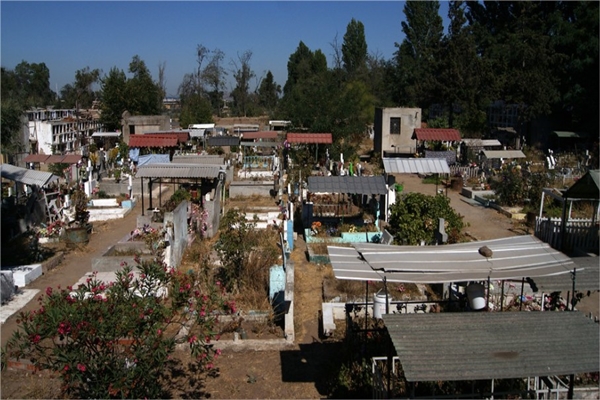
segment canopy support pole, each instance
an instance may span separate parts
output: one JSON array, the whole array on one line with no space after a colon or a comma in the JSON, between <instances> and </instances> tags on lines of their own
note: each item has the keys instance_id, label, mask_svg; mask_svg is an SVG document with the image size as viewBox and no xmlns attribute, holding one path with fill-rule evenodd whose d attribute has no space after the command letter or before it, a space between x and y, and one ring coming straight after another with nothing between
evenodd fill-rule
<instances>
[{"instance_id":1,"label":"canopy support pole","mask_svg":"<svg viewBox=\"0 0 600 400\"><path fill-rule=\"evenodd\" d=\"M141 195L142 205L141 203L142 209L142 214L140 215L144 216L144 209L145 211L144 204L144 191L143 189L144 185L143 181L143 177L139 179L141 179Z\"/></svg>"}]
</instances>

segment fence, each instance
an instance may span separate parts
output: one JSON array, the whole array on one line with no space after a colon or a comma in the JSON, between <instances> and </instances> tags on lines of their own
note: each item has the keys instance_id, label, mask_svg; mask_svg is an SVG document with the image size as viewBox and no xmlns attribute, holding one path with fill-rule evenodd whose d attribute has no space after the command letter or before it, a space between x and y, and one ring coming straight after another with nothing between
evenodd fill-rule
<instances>
[{"instance_id":1,"label":"fence","mask_svg":"<svg viewBox=\"0 0 600 400\"><path fill-rule=\"evenodd\" d=\"M599 237L599 227L597 222L592 226L592 219L569 219L566 225L565 244L564 249L570 249L579 248L597 252L600 244ZM536 217L535 230L535 236L547 243L552 247L559 250L563 248L562 243L561 226L562 222L562 218L544 218Z\"/></svg>"},{"instance_id":2,"label":"fence","mask_svg":"<svg viewBox=\"0 0 600 400\"><path fill-rule=\"evenodd\" d=\"M372 365L373 387L373 399L384 399L389 398L389 395L394 392L393 382L396 380L391 378L396 375L399 364L399 357L395 356L392 359L392 368L391 372L392 376L386 376L388 372L388 361L387 357L374 357L371 359ZM386 381L389 379L391 380L389 394Z\"/></svg>"},{"instance_id":3,"label":"fence","mask_svg":"<svg viewBox=\"0 0 600 400\"><path fill-rule=\"evenodd\" d=\"M450 170L451 176L461 176L465 179L474 178L478 178L481 174L482 171L480 167L457 166L449 166Z\"/></svg>"}]
</instances>

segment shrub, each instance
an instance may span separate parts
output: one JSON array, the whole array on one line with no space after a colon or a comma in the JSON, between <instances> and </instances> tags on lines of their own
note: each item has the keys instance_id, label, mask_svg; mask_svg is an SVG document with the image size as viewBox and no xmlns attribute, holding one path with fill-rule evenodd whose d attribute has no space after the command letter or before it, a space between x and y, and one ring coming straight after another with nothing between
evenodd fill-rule
<instances>
[{"instance_id":1,"label":"shrub","mask_svg":"<svg viewBox=\"0 0 600 400\"><path fill-rule=\"evenodd\" d=\"M105 283L97 279L95 274L75 290L71 288L54 290L50 288L39 298L40 308L32 312L21 312L17 322L20 326L7 343L2 357L27 358L38 368L51 370L61 376L65 395L78 398L164 398L169 396L167 383L164 379L169 361L177 343L187 343L199 370L212 369L212 359L219 354L210 343L216 336L213 329L218 314L227 311L235 312L235 303L225 301L225 293L219 284L199 286L192 275L169 270L155 260L138 263L139 277L135 278L131 266L125 266L114 282ZM164 296L168 287L169 297Z\"/></svg>"}]
</instances>

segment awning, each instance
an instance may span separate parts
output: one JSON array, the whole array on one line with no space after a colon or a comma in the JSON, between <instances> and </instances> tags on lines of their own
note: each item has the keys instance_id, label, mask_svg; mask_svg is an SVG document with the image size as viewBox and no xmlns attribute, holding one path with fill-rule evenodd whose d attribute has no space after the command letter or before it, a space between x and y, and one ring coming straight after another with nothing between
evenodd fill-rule
<instances>
[{"instance_id":1,"label":"awning","mask_svg":"<svg viewBox=\"0 0 600 400\"><path fill-rule=\"evenodd\" d=\"M64 156L62 155L51 155L45 162L46 164L57 163L62 163L62 161L64 158Z\"/></svg>"},{"instance_id":2,"label":"awning","mask_svg":"<svg viewBox=\"0 0 600 400\"><path fill-rule=\"evenodd\" d=\"M338 193L361 194L369 195L376 194L388 194L385 180L383 176L310 176L308 179L308 190L313 193Z\"/></svg>"},{"instance_id":3,"label":"awning","mask_svg":"<svg viewBox=\"0 0 600 400\"><path fill-rule=\"evenodd\" d=\"M416 128L412 137L412 139L416 139L420 141L460 141L461 139L460 132L455 129L446 129L424 128Z\"/></svg>"},{"instance_id":4,"label":"awning","mask_svg":"<svg viewBox=\"0 0 600 400\"><path fill-rule=\"evenodd\" d=\"M212 147L227 146L238 146L240 143L240 139L239 137L231 136L212 136L207 138L207 145Z\"/></svg>"},{"instance_id":5,"label":"awning","mask_svg":"<svg viewBox=\"0 0 600 400\"><path fill-rule=\"evenodd\" d=\"M29 163L43 163L50 157L49 155L41 154L29 154L29 155L25 157L23 161Z\"/></svg>"},{"instance_id":6,"label":"awning","mask_svg":"<svg viewBox=\"0 0 600 400\"><path fill-rule=\"evenodd\" d=\"M568 189L566 191L563 196L565 198L571 198L595 200L600 200L600 170L590 170L578 180Z\"/></svg>"},{"instance_id":7,"label":"awning","mask_svg":"<svg viewBox=\"0 0 600 400\"><path fill-rule=\"evenodd\" d=\"M60 178L52 173L23 168L8 164L0 164L1 173L1 177L10 180L28 185L34 185L42 187L51 182Z\"/></svg>"},{"instance_id":8,"label":"awning","mask_svg":"<svg viewBox=\"0 0 600 400\"><path fill-rule=\"evenodd\" d=\"M578 132L564 131L553 131L552 134L557 137L560 138L583 139L587 139L588 137L589 136L585 133Z\"/></svg>"},{"instance_id":9,"label":"awning","mask_svg":"<svg viewBox=\"0 0 600 400\"><path fill-rule=\"evenodd\" d=\"M74 164L78 163L82 158L82 156L80 155L76 155L72 154L74 155L65 155L61 162L61 163Z\"/></svg>"},{"instance_id":10,"label":"awning","mask_svg":"<svg viewBox=\"0 0 600 400\"><path fill-rule=\"evenodd\" d=\"M440 173L449 174L450 170L446 159L439 159L427 158L413 159L391 158L383 158L384 169L386 173L416 173L423 174Z\"/></svg>"},{"instance_id":11,"label":"awning","mask_svg":"<svg viewBox=\"0 0 600 400\"><path fill-rule=\"evenodd\" d=\"M319 144L329 144L333 143L331 133L287 133L286 140L290 143L296 143Z\"/></svg>"},{"instance_id":12,"label":"awning","mask_svg":"<svg viewBox=\"0 0 600 400\"><path fill-rule=\"evenodd\" d=\"M215 155L199 155L181 154L179 155L174 155L172 161L174 163L192 164L215 165L225 165L225 159L223 156Z\"/></svg>"},{"instance_id":13,"label":"awning","mask_svg":"<svg viewBox=\"0 0 600 400\"><path fill-rule=\"evenodd\" d=\"M408 382L482 380L556 376L595 372L599 371L600 357L598 324L578 312L467 312L412 314L384 314L383 320L400 361L405 378Z\"/></svg>"},{"instance_id":14,"label":"awning","mask_svg":"<svg viewBox=\"0 0 600 400\"><path fill-rule=\"evenodd\" d=\"M569 273L575 266L570 258L533 236L529 235L482 241L436 246L401 246L363 243L355 243L353 248L328 246L330 260L337 279L358 280L381 280L385 276L388 281L415 283L441 283L471 281L480 281L490 279L502 280L563 274ZM485 245L494 253L488 259L479 253L479 249Z\"/></svg>"},{"instance_id":15,"label":"awning","mask_svg":"<svg viewBox=\"0 0 600 400\"><path fill-rule=\"evenodd\" d=\"M261 131L257 132L245 132L241 135L243 140L250 139L277 139L278 137L278 132L276 131Z\"/></svg>"},{"instance_id":16,"label":"awning","mask_svg":"<svg viewBox=\"0 0 600 400\"><path fill-rule=\"evenodd\" d=\"M141 166L137 170L136 177L139 178L218 178L221 171L222 173L222 166L216 165L183 164L179 163L164 163L162 164L153 164Z\"/></svg>"},{"instance_id":17,"label":"awning","mask_svg":"<svg viewBox=\"0 0 600 400\"><path fill-rule=\"evenodd\" d=\"M465 138L467 139L462 139L462 142L468 147L484 147L501 146L501 142L496 139L481 139Z\"/></svg>"},{"instance_id":18,"label":"awning","mask_svg":"<svg viewBox=\"0 0 600 400\"><path fill-rule=\"evenodd\" d=\"M177 147L178 141L177 136L165 136L143 135L130 135L128 147Z\"/></svg>"},{"instance_id":19,"label":"awning","mask_svg":"<svg viewBox=\"0 0 600 400\"><path fill-rule=\"evenodd\" d=\"M495 159L504 158L508 159L513 158L526 158L525 154L520 150L482 150L482 152L486 158L491 159Z\"/></svg>"}]
</instances>

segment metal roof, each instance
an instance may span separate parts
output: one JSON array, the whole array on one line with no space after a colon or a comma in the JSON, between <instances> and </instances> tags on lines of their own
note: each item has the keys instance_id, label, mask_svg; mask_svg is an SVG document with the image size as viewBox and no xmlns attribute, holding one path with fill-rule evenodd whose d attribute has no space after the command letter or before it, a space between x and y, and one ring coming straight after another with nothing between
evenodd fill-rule
<instances>
[{"instance_id":1,"label":"metal roof","mask_svg":"<svg viewBox=\"0 0 600 400\"><path fill-rule=\"evenodd\" d=\"M560 138L566 138L583 139L588 138L588 134L580 132L560 131L553 131L552 134L557 137Z\"/></svg>"},{"instance_id":2,"label":"metal roof","mask_svg":"<svg viewBox=\"0 0 600 400\"><path fill-rule=\"evenodd\" d=\"M412 137L412 139L416 139L420 141L460 141L461 139L460 132L455 129L445 129L423 128L416 128Z\"/></svg>"},{"instance_id":3,"label":"metal roof","mask_svg":"<svg viewBox=\"0 0 600 400\"><path fill-rule=\"evenodd\" d=\"M571 259L575 264L576 271L575 280L575 290L579 292L594 291L600 290L600 269L599 256L593 257L575 257ZM539 290L546 293L572 291L573 287L573 282L571 274L561 274L561 275L541 277L536 278L534 281Z\"/></svg>"},{"instance_id":4,"label":"metal roof","mask_svg":"<svg viewBox=\"0 0 600 400\"><path fill-rule=\"evenodd\" d=\"M308 179L308 190L313 193L340 193L363 194L369 195L374 194L386 194L388 193L384 176L310 176Z\"/></svg>"},{"instance_id":5,"label":"metal roof","mask_svg":"<svg viewBox=\"0 0 600 400\"><path fill-rule=\"evenodd\" d=\"M136 177L143 178L217 178L222 170L221 166L217 165L204 165L194 164L171 163L167 164L150 164L139 167L136 174Z\"/></svg>"},{"instance_id":6,"label":"metal roof","mask_svg":"<svg viewBox=\"0 0 600 400\"><path fill-rule=\"evenodd\" d=\"M524 153L520 150L482 150L482 152L486 158L491 159L496 158L524 158L526 157Z\"/></svg>"},{"instance_id":7,"label":"metal roof","mask_svg":"<svg viewBox=\"0 0 600 400\"><path fill-rule=\"evenodd\" d=\"M417 173L421 174L438 173L444 173L449 174L450 170L446 159L421 158L415 159L391 158L383 158L384 169L386 173Z\"/></svg>"},{"instance_id":8,"label":"metal roof","mask_svg":"<svg viewBox=\"0 0 600 400\"><path fill-rule=\"evenodd\" d=\"M50 156L49 155L41 154L30 154L25 157L23 161L25 162L34 163L42 163L46 161Z\"/></svg>"},{"instance_id":9,"label":"metal roof","mask_svg":"<svg viewBox=\"0 0 600 400\"><path fill-rule=\"evenodd\" d=\"M174 155L172 162L175 163L212 165L225 165L225 159L223 156L215 155L188 155L190 154L183 155Z\"/></svg>"},{"instance_id":10,"label":"metal roof","mask_svg":"<svg viewBox=\"0 0 600 400\"><path fill-rule=\"evenodd\" d=\"M406 380L410 382L503 379L576 374L600 371L598 324L578 312L449 312L444 313L410 314L385 314L383 319L400 361Z\"/></svg>"},{"instance_id":11,"label":"metal roof","mask_svg":"<svg viewBox=\"0 0 600 400\"><path fill-rule=\"evenodd\" d=\"M332 133L288 133L286 139L290 143L306 143L325 144L329 144L333 143L332 138Z\"/></svg>"},{"instance_id":12,"label":"metal roof","mask_svg":"<svg viewBox=\"0 0 600 400\"><path fill-rule=\"evenodd\" d=\"M395 282L424 283L440 283L497 279L520 279L524 277L532 277L567 274L576 266L568 256L554 249L534 236L529 235L482 241L436 246L402 246L362 243L353 243L354 248L328 246L329 256L336 279L369 281L380 280L385 276L388 281ZM492 257L486 258L479 253L479 248L486 246L493 251Z\"/></svg>"},{"instance_id":13,"label":"metal roof","mask_svg":"<svg viewBox=\"0 0 600 400\"><path fill-rule=\"evenodd\" d=\"M461 140L467 147L484 147L489 146L487 147L496 146L501 146L501 142L496 139L482 139L466 138Z\"/></svg>"},{"instance_id":14,"label":"metal roof","mask_svg":"<svg viewBox=\"0 0 600 400\"><path fill-rule=\"evenodd\" d=\"M571 198L595 200L600 200L600 170L590 170L569 188L566 191L563 196L565 198Z\"/></svg>"},{"instance_id":15,"label":"metal roof","mask_svg":"<svg viewBox=\"0 0 600 400\"><path fill-rule=\"evenodd\" d=\"M281 142L267 141L243 141L239 143L240 146L247 147L277 147L281 145Z\"/></svg>"},{"instance_id":16,"label":"metal roof","mask_svg":"<svg viewBox=\"0 0 600 400\"><path fill-rule=\"evenodd\" d=\"M259 131L257 132L243 132L242 135L242 139L277 139L278 137L278 131Z\"/></svg>"},{"instance_id":17,"label":"metal roof","mask_svg":"<svg viewBox=\"0 0 600 400\"><path fill-rule=\"evenodd\" d=\"M60 178L52 173L23 168L8 164L0 164L1 177L7 179L28 185L35 185L42 187L51 182Z\"/></svg>"},{"instance_id":18,"label":"metal roof","mask_svg":"<svg viewBox=\"0 0 600 400\"><path fill-rule=\"evenodd\" d=\"M94 132L92 135L92 137L117 137L121 136L121 132Z\"/></svg>"},{"instance_id":19,"label":"metal roof","mask_svg":"<svg viewBox=\"0 0 600 400\"><path fill-rule=\"evenodd\" d=\"M163 135L149 135L138 134L134 135L130 135L128 147L176 147L178 143L178 139L175 135L171 136Z\"/></svg>"},{"instance_id":20,"label":"metal roof","mask_svg":"<svg viewBox=\"0 0 600 400\"><path fill-rule=\"evenodd\" d=\"M214 136L212 137L208 137L207 140L207 145L215 147L220 146L236 146L240 144L240 139L239 137L231 136Z\"/></svg>"},{"instance_id":21,"label":"metal roof","mask_svg":"<svg viewBox=\"0 0 600 400\"><path fill-rule=\"evenodd\" d=\"M54 163L61 163L64 158L64 156L62 155L51 155L50 157L45 160L46 165L47 164Z\"/></svg>"},{"instance_id":22,"label":"metal roof","mask_svg":"<svg viewBox=\"0 0 600 400\"><path fill-rule=\"evenodd\" d=\"M75 154L71 154L69 155L65 155L61 162L63 163L72 164L78 163L82 158L82 156L80 155Z\"/></svg>"}]
</instances>

